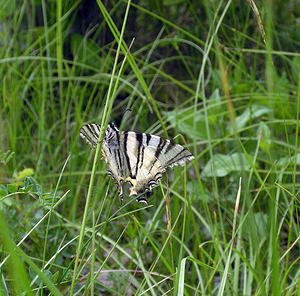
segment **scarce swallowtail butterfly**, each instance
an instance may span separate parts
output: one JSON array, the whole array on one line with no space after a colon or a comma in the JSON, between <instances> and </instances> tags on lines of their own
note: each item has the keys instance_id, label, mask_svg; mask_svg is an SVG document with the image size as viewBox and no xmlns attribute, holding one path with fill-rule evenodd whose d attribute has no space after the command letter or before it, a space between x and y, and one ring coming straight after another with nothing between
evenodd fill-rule
<instances>
[{"instance_id":1,"label":"scarce swallowtail butterfly","mask_svg":"<svg viewBox=\"0 0 300 296\"><path fill-rule=\"evenodd\" d=\"M113 123L109 123L104 136L102 147L102 154L104 159L108 166L108 173L114 180L119 190L120 199L123 200L123 184L127 182L131 184L129 196L137 195L137 201L147 203L147 199L142 196L144 193L151 192L152 188L158 185L158 182L167 168L176 165L184 166L185 162L192 160L194 157L187 149L171 140L154 135L130 131L120 131ZM84 139L95 149L97 145L100 131L100 125L92 123L83 125L80 131L80 136Z\"/></svg>"}]
</instances>

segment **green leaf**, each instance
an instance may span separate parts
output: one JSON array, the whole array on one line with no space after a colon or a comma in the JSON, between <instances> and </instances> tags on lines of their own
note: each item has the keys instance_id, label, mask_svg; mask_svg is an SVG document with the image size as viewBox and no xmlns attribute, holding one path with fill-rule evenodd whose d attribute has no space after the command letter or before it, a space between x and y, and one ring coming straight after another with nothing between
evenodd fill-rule
<instances>
[{"instance_id":1,"label":"green leaf","mask_svg":"<svg viewBox=\"0 0 300 296\"><path fill-rule=\"evenodd\" d=\"M262 106L254 104L254 105L251 106L246 108L242 114L240 116L236 117L236 128L239 130L245 127L249 121L260 117L265 114L268 114L272 112L272 110L271 109L264 106Z\"/></svg>"},{"instance_id":2,"label":"green leaf","mask_svg":"<svg viewBox=\"0 0 300 296\"><path fill-rule=\"evenodd\" d=\"M272 143L271 136L271 132L269 127L264 122L260 122L257 132L258 136L259 139L260 137L260 147L263 151L268 153L270 150L271 145Z\"/></svg>"},{"instance_id":3,"label":"green leaf","mask_svg":"<svg viewBox=\"0 0 300 296\"><path fill-rule=\"evenodd\" d=\"M0 198L6 196L8 194L8 190L6 186L4 185L0 185Z\"/></svg>"},{"instance_id":4,"label":"green leaf","mask_svg":"<svg viewBox=\"0 0 300 296\"><path fill-rule=\"evenodd\" d=\"M210 159L206 165L203 170L202 175L206 177L223 177L235 171L241 171L250 169L251 164L248 161L246 157L243 153L234 153L231 155L215 154L212 159Z\"/></svg>"},{"instance_id":5,"label":"green leaf","mask_svg":"<svg viewBox=\"0 0 300 296\"><path fill-rule=\"evenodd\" d=\"M211 95L208 100L207 111L208 119L209 123L214 125L219 123L221 114L223 111L223 109L221 97L219 91L219 89L215 89L213 93Z\"/></svg>"},{"instance_id":6,"label":"green leaf","mask_svg":"<svg viewBox=\"0 0 300 296\"><path fill-rule=\"evenodd\" d=\"M37 194L39 197L42 193L42 188L38 183L33 177L26 177L24 181L24 183L23 187L20 188L20 191L25 192L33 192Z\"/></svg>"},{"instance_id":7,"label":"green leaf","mask_svg":"<svg viewBox=\"0 0 300 296\"><path fill-rule=\"evenodd\" d=\"M23 179L27 177L32 176L34 174L34 170L31 168L26 168L21 171L17 173L16 178L17 179Z\"/></svg>"},{"instance_id":8,"label":"green leaf","mask_svg":"<svg viewBox=\"0 0 300 296\"><path fill-rule=\"evenodd\" d=\"M18 187L17 184L13 183L11 184L7 184L8 193L13 193L18 191Z\"/></svg>"},{"instance_id":9,"label":"green leaf","mask_svg":"<svg viewBox=\"0 0 300 296\"><path fill-rule=\"evenodd\" d=\"M189 109L177 110L171 111L166 113L166 115L172 126L173 126L181 133L186 135L191 138L200 139L207 139L207 135L204 116L201 112L194 114L193 108L187 108ZM213 130L211 130L211 135L213 132ZM194 119L195 121L195 127L194 124Z\"/></svg>"},{"instance_id":10,"label":"green leaf","mask_svg":"<svg viewBox=\"0 0 300 296\"><path fill-rule=\"evenodd\" d=\"M294 165L296 162L296 165L300 165L300 154L299 152L296 156L286 157L280 158L277 164L277 165L281 167L285 167L289 165Z\"/></svg>"},{"instance_id":11,"label":"green leaf","mask_svg":"<svg viewBox=\"0 0 300 296\"><path fill-rule=\"evenodd\" d=\"M207 140L208 138L207 134L205 114L203 110L195 112L194 107L190 107L185 109L175 109L174 111L166 112L165 114L172 125L183 134L185 134L191 138L199 140ZM217 129L215 128L219 122L220 115L222 111L221 99L219 94L219 90L217 89L212 94L208 101L207 112L209 125L210 137L215 139Z\"/></svg>"}]
</instances>

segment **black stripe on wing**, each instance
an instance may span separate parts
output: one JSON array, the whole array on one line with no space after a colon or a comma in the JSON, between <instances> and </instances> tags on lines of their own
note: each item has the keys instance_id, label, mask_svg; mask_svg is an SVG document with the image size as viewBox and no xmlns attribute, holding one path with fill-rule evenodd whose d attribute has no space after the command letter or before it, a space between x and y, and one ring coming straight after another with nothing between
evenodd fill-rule
<instances>
[{"instance_id":1,"label":"black stripe on wing","mask_svg":"<svg viewBox=\"0 0 300 296\"><path fill-rule=\"evenodd\" d=\"M149 171L150 173L155 164L158 160L158 156L159 156L166 141L163 138L159 137L159 141L158 146L157 146L155 151L154 158L151 165L149 169Z\"/></svg>"},{"instance_id":2,"label":"black stripe on wing","mask_svg":"<svg viewBox=\"0 0 300 296\"><path fill-rule=\"evenodd\" d=\"M128 144L128 133L126 132L124 132L124 152L123 150L125 157L126 161L129 174L130 174L130 178L134 178L133 177L131 169L130 160L128 154L127 148Z\"/></svg>"},{"instance_id":3,"label":"black stripe on wing","mask_svg":"<svg viewBox=\"0 0 300 296\"><path fill-rule=\"evenodd\" d=\"M148 180L147 184L145 184L143 188L139 188L141 189L137 192L138 196L140 196L144 194L147 194L152 193L152 189L157 186L159 181L162 177L162 172L159 172L155 174L155 175L152 179Z\"/></svg>"},{"instance_id":4,"label":"black stripe on wing","mask_svg":"<svg viewBox=\"0 0 300 296\"><path fill-rule=\"evenodd\" d=\"M188 151L187 149L180 145L176 145L173 149L176 154L169 159L164 165L165 169L166 168L170 166L172 167L174 165L184 165L184 163L193 159L194 158L193 154Z\"/></svg>"},{"instance_id":5,"label":"black stripe on wing","mask_svg":"<svg viewBox=\"0 0 300 296\"><path fill-rule=\"evenodd\" d=\"M160 156L166 153L164 150L164 149L166 145L166 149L165 150L170 146L170 141L166 139L159 137L159 143L157 147L154 155L154 159L149 170L151 172L153 168L156 163L160 158Z\"/></svg>"},{"instance_id":6,"label":"black stripe on wing","mask_svg":"<svg viewBox=\"0 0 300 296\"><path fill-rule=\"evenodd\" d=\"M80 130L80 136L90 145L94 148L97 146L98 142L99 135L100 131L100 125L96 124L86 124L82 126Z\"/></svg>"},{"instance_id":7,"label":"black stripe on wing","mask_svg":"<svg viewBox=\"0 0 300 296\"><path fill-rule=\"evenodd\" d=\"M145 134L146 138L146 145L148 146L152 136L149 134Z\"/></svg>"},{"instance_id":8,"label":"black stripe on wing","mask_svg":"<svg viewBox=\"0 0 300 296\"><path fill-rule=\"evenodd\" d=\"M141 203L146 203L144 204L148 205L148 198L152 195L152 191L150 190L145 190L147 191L137 197L136 200ZM147 196L144 196L145 195Z\"/></svg>"},{"instance_id":9,"label":"black stripe on wing","mask_svg":"<svg viewBox=\"0 0 300 296\"><path fill-rule=\"evenodd\" d=\"M138 172L139 164L141 156L141 148L145 148L143 146L143 134L141 133L137 133L135 134L136 138L138 147L137 152L137 160L135 168L135 172L134 177L136 177ZM144 149L142 149L142 153L144 153ZM143 158L142 156L142 160L143 162ZM141 164L142 166L142 161Z\"/></svg>"},{"instance_id":10,"label":"black stripe on wing","mask_svg":"<svg viewBox=\"0 0 300 296\"><path fill-rule=\"evenodd\" d=\"M143 143L141 150L140 155L141 153L140 166L139 164L139 169L143 166L144 158L145 150L145 146ZM145 136L147 138L146 134L141 134L142 136L142 144L145 140Z\"/></svg>"}]
</instances>

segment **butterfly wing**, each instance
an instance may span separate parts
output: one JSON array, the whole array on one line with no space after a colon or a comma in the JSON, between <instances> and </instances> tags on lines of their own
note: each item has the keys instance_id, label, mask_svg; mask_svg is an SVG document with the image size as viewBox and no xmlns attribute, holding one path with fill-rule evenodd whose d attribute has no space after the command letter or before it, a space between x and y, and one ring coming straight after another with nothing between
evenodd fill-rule
<instances>
[{"instance_id":1,"label":"butterfly wing","mask_svg":"<svg viewBox=\"0 0 300 296\"><path fill-rule=\"evenodd\" d=\"M158 185L158 182L161 178L167 167L171 167L175 165L184 165L184 163L193 159L193 155L184 147L175 143L171 140L162 138L158 136L142 133L127 131L121 132L110 122L106 130L102 148L103 157L108 166L108 173L114 180L120 192L120 196L122 199L122 186L125 181L131 183L130 196L136 195L139 202L148 202L141 195L152 190L152 188ZM80 136L88 142L93 148L97 147L101 127L97 124L84 124L80 131Z\"/></svg>"},{"instance_id":2,"label":"butterfly wing","mask_svg":"<svg viewBox=\"0 0 300 296\"><path fill-rule=\"evenodd\" d=\"M113 179L120 193L118 194L122 197L123 194L122 187L123 180L125 176L122 175L123 171L121 162L119 162L120 148L121 147L117 146L121 144L117 141L118 137L117 136L119 132L114 126L113 124L109 124L106 130L106 134L102 146L102 155L104 159L108 166L108 173ZM97 148L98 140L100 132L100 125L92 123L83 125L80 131L80 136L93 148ZM110 149L107 142L107 138L110 138L110 142L112 143ZM116 139L116 141L113 140Z\"/></svg>"},{"instance_id":3,"label":"butterfly wing","mask_svg":"<svg viewBox=\"0 0 300 296\"><path fill-rule=\"evenodd\" d=\"M152 188L158 185L158 182L161 178L167 167L171 167L174 165L182 165L193 158L193 156L187 149L180 145L175 143L171 140L162 138L161 137L144 133L130 132L124 132L124 138L127 142L129 148L127 152L130 160L130 167L131 175L129 180L132 184L130 195L140 195L147 191L151 191ZM143 198L137 198L141 201L147 201Z\"/></svg>"},{"instance_id":4,"label":"butterfly wing","mask_svg":"<svg viewBox=\"0 0 300 296\"><path fill-rule=\"evenodd\" d=\"M96 148L98 143L98 140L100 132L100 125L92 123L88 124L85 124L81 127L80 131L80 135L92 148Z\"/></svg>"}]
</instances>

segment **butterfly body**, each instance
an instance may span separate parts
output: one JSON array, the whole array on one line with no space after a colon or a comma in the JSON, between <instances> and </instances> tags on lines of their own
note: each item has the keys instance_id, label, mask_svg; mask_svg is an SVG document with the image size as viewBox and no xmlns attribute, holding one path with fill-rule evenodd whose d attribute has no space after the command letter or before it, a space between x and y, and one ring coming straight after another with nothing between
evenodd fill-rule
<instances>
[{"instance_id":1,"label":"butterfly body","mask_svg":"<svg viewBox=\"0 0 300 296\"><path fill-rule=\"evenodd\" d=\"M167 167L171 167L174 165L182 165L189 160L193 159L193 155L184 147L175 143L171 140L162 138L158 136L130 131L120 132L113 123L110 122L105 132L105 136L103 140L102 153L104 159L108 166L108 173L114 180L120 192L120 197L122 200L123 192L123 185L127 182L131 184L129 196L136 195L139 202L147 202L146 198L142 196L144 193L151 192L152 188L158 185L158 182L161 178ZM80 135L94 148L97 146L100 130L99 124L86 124L81 128Z\"/></svg>"}]
</instances>

